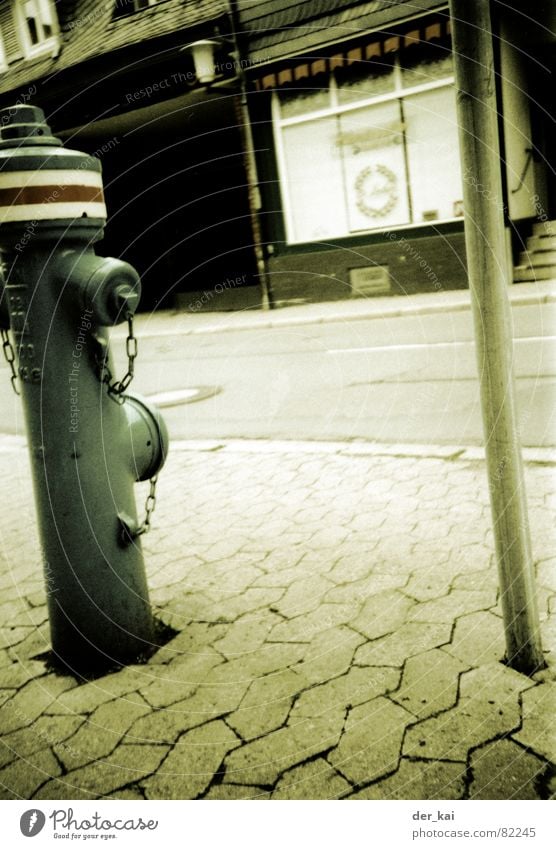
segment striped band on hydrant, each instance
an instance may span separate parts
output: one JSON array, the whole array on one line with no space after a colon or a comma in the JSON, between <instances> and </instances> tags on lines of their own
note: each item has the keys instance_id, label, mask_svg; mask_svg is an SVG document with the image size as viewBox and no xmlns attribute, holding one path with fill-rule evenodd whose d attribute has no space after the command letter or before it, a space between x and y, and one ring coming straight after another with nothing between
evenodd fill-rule
<instances>
[{"instance_id":1,"label":"striped band on hydrant","mask_svg":"<svg viewBox=\"0 0 556 849\"><path fill-rule=\"evenodd\" d=\"M105 206L101 173L82 169L42 169L10 172L0 172L0 224L33 220L37 221L88 218L105 219L107 214Z\"/></svg>"}]
</instances>

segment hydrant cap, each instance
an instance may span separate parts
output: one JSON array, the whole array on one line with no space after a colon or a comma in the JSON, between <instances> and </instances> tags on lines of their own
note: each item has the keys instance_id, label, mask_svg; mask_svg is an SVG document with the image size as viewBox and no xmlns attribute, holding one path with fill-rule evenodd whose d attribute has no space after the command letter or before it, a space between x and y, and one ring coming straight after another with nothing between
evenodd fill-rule
<instances>
[{"instance_id":1,"label":"hydrant cap","mask_svg":"<svg viewBox=\"0 0 556 849\"><path fill-rule=\"evenodd\" d=\"M21 225L32 220L43 226L63 221L67 228L74 224L98 229L104 226L106 216L100 160L91 155L62 147L60 140L53 136L41 109L27 105L16 105L0 110L0 229L4 224Z\"/></svg>"},{"instance_id":2,"label":"hydrant cap","mask_svg":"<svg viewBox=\"0 0 556 849\"><path fill-rule=\"evenodd\" d=\"M26 105L16 105L0 110L0 149L13 146L48 145L60 145L61 143L59 139L51 135L50 128L46 122L43 110L37 107Z\"/></svg>"}]
</instances>

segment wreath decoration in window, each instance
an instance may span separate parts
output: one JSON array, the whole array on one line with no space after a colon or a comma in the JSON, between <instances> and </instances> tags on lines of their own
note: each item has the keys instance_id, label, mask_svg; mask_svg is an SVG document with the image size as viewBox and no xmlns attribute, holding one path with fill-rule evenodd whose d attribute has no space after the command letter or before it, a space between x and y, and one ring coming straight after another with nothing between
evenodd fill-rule
<instances>
[{"instance_id":1,"label":"wreath decoration in window","mask_svg":"<svg viewBox=\"0 0 556 849\"><path fill-rule=\"evenodd\" d=\"M378 164L364 168L359 174L355 181L356 205L359 211L364 215L370 218L382 218L390 214L395 208L398 202L398 181L395 173L385 165Z\"/></svg>"}]
</instances>

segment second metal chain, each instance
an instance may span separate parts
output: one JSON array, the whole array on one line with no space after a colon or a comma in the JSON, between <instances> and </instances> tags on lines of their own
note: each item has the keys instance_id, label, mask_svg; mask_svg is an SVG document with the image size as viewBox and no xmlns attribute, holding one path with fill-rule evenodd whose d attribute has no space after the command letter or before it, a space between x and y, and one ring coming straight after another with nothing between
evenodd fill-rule
<instances>
[{"instance_id":1,"label":"second metal chain","mask_svg":"<svg viewBox=\"0 0 556 849\"><path fill-rule=\"evenodd\" d=\"M102 382L107 384L109 395L121 405L124 401L123 394L127 389L131 383L134 377L135 360L138 353L138 341L134 333L133 314L129 313L127 316L128 330L128 335L126 339L126 352L128 360L128 366L127 371L123 378L119 380L115 379L111 373L109 368L105 362L102 367Z\"/></svg>"},{"instance_id":2,"label":"second metal chain","mask_svg":"<svg viewBox=\"0 0 556 849\"><path fill-rule=\"evenodd\" d=\"M11 383L14 391L17 395L21 395L17 386L17 379L18 377L15 364L16 362L16 354L7 329L1 327L0 334L2 341L2 346L5 359L11 370Z\"/></svg>"},{"instance_id":3,"label":"second metal chain","mask_svg":"<svg viewBox=\"0 0 556 849\"><path fill-rule=\"evenodd\" d=\"M158 475L154 475L149 482L150 485L149 492L146 499L145 506L145 518L133 536L136 537L147 533L150 529L152 515L156 507L156 488L158 480Z\"/></svg>"}]
</instances>

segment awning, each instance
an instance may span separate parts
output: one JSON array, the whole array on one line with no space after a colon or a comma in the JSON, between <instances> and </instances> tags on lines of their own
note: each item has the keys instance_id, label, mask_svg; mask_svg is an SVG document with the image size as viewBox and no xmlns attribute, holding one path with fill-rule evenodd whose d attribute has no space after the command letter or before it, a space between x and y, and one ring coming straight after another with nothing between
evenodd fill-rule
<instances>
[{"instance_id":1,"label":"awning","mask_svg":"<svg viewBox=\"0 0 556 849\"><path fill-rule=\"evenodd\" d=\"M373 0L369 2L352 4L340 9L331 9L335 4L323 4L315 0L302 0L296 4L275 1L260 4L246 3L240 13L240 22L248 47L249 58L254 66L269 65L283 59L287 59L328 48L335 44L352 40L362 35L386 29L391 26L417 19L429 12L449 9L446 0L412 0L408 3L397 0Z\"/></svg>"},{"instance_id":2,"label":"awning","mask_svg":"<svg viewBox=\"0 0 556 849\"><path fill-rule=\"evenodd\" d=\"M311 79L323 74L328 74L337 68L350 66L356 63L380 58L404 49L410 49L422 43L438 41L450 37L450 21L447 16L433 21L429 18L420 26L412 26L399 34L379 33L362 38L359 44L332 55L298 63L290 61L286 67L260 75L255 81L256 90L274 89L281 86L294 84L305 79Z\"/></svg>"}]
</instances>

